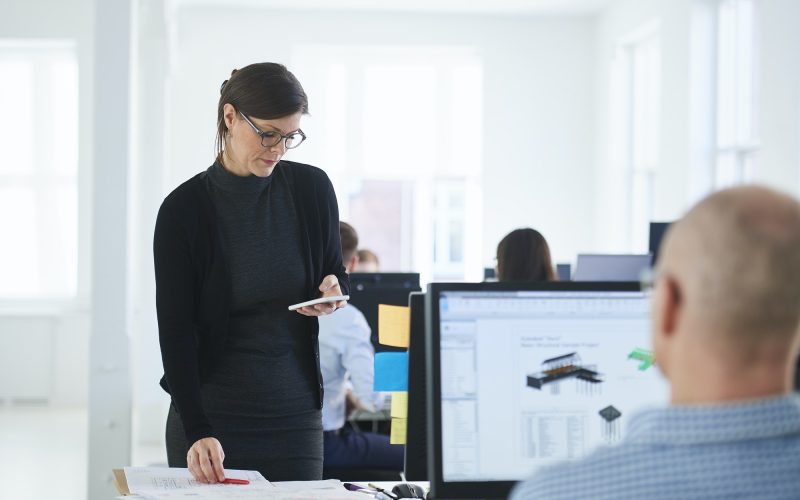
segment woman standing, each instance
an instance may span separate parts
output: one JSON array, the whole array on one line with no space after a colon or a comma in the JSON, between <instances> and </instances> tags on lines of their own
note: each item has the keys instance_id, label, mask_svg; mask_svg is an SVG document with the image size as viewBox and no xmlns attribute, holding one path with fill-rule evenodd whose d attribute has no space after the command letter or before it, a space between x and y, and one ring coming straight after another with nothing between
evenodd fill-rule
<instances>
[{"instance_id":1,"label":"woman standing","mask_svg":"<svg viewBox=\"0 0 800 500\"><path fill-rule=\"evenodd\" d=\"M222 85L217 120L217 157L213 165L176 188L162 203L155 226L154 247L159 334L164 371L161 385L173 398L165 427L169 466L187 467L198 480L211 483L224 480L223 459L229 468L258 470L270 480L309 480L321 478L323 448L321 420L322 383L320 378L317 317L347 305L344 301L288 311L286 306L315 297L348 294L349 284L342 262L338 225L339 217L335 194L326 173L315 167L281 159L287 150L299 146L305 138L299 122L309 109L306 94L293 74L280 64L260 62L235 71Z\"/></svg>"}]
</instances>

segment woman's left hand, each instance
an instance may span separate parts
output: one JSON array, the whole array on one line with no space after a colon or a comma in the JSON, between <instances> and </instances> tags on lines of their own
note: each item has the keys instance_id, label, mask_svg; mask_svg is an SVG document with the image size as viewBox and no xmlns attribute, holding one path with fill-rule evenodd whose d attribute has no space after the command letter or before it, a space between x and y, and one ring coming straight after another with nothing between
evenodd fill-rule
<instances>
[{"instance_id":1,"label":"woman's left hand","mask_svg":"<svg viewBox=\"0 0 800 500\"><path fill-rule=\"evenodd\" d=\"M339 308L346 307L347 301L336 301L338 302L318 304L312 306L308 306L297 309L298 313L308 316L321 316L329 314ZM332 274L324 277L319 287L321 293L320 297L342 295L341 289L339 285L338 278Z\"/></svg>"}]
</instances>

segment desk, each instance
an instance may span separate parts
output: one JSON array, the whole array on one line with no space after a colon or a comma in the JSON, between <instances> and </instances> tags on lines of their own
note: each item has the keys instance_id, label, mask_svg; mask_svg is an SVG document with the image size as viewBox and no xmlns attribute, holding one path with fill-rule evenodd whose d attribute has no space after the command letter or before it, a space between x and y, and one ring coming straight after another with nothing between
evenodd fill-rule
<instances>
[{"instance_id":1,"label":"desk","mask_svg":"<svg viewBox=\"0 0 800 500\"><path fill-rule=\"evenodd\" d=\"M374 412L371 412L363 410L354 410L351 414L348 420L357 430L365 430L360 427L368 422L372 423L370 431L374 433L379 433L379 425L384 422L391 422L391 413L389 409L385 409ZM388 431L383 433L388 434Z\"/></svg>"},{"instance_id":2,"label":"desk","mask_svg":"<svg viewBox=\"0 0 800 500\"><path fill-rule=\"evenodd\" d=\"M189 491L208 487L187 484L192 478L187 469L152 467L113 469L114 484L119 494L133 500L146 498L135 494L131 496L128 478L139 486L136 488L150 489L155 488L154 496L173 499L188 498L241 498L237 491L236 487L222 486L222 488L230 488L229 492L222 495L217 491L210 488L205 491ZM347 491L338 480L284 482L267 483L261 475L253 471L231 471L232 477L250 478L250 486L242 486L241 488L252 488L259 498L272 498L285 500L315 497L333 499L370 499L370 496ZM394 481L372 482L380 488L389 491L400 482ZM421 486L428 492L429 482L415 482ZM366 487L370 481L352 481L353 483ZM220 485L212 485L212 488L220 489ZM249 493L246 498L253 498Z\"/></svg>"}]
</instances>

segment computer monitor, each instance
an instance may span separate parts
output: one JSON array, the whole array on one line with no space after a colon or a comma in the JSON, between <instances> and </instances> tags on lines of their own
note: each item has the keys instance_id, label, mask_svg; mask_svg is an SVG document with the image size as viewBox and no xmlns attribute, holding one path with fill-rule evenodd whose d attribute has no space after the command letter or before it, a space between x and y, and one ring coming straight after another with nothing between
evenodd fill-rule
<instances>
[{"instance_id":1,"label":"computer monitor","mask_svg":"<svg viewBox=\"0 0 800 500\"><path fill-rule=\"evenodd\" d=\"M556 265L556 271L559 281L571 281L571 264L567 263L561 263Z\"/></svg>"},{"instance_id":2,"label":"computer monitor","mask_svg":"<svg viewBox=\"0 0 800 500\"><path fill-rule=\"evenodd\" d=\"M434 498L506 498L515 481L525 479L541 467L585 457L600 445L619 443L630 415L645 407L666 404L668 387L655 366L649 348L649 300L636 283L597 283L557 282L524 285L500 283L459 284L430 284L426 295L427 351L428 357L429 477Z\"/></svg>"},{"instance_id":3,"label":"computer monitor","mask_svg":"<svg viewBox=\"0 0 800 500\"><path fill-rule=\"evenodd\" d=\"M556 265L556 274L560 281L571 281L571 264L567 263L560 263ZM497 281L496 273L495 268L486 267L488 268L484 268L484 281Z\"/></svg>"},{"instance_id":4,"label":"computer monitor","mask_svg":"<svg viewBox=\"0 0 800 500\"><path fill-rule=\"evenodd\" d=\"M378 342L378 304L407 306L409 293L421 291L419 283L419 273L353 273L349 275L350 285L350 298L349 303L357 307L364 315L371 330L371 339L376 352L391 351L401 351L405 349L385 346Z\"/></svg>"},{"instance_id":5,"label":"computer monitor","mask_svg":"<svg viewBox=\"0 0 800 500\"><path fill-rule=\"evenodd\" d=\"M649 251L653 257L652 262L654 266L657 263L658 255L662 239L671 222L650 222L649 227Z\"/></svg>"},{"instance_id":6,"label":"computer monitor","mask_svg":"<svg viewBox=\"0 0 800 500\"><path fill-rule=\"evenodd\" d=\"M426 341L424 292L412 292L409 297L410 317L410 339L408 351L408 387L407 436L405 450L405 464L404 469L406 479L410 481L428 481L427 442L426 385Z\"/></svg>"},{"instance_id":7,"label":"computer monitor","mask_svg":"<svg viewBox=\"0 0 800 500\"><path fill-rule=\"evenodd\" d=\"M640 280L642 272L651 267L651 254L580 254L577 256L576 269L572 277L573 281L612 281L631 282Z\"/></svg>"},{"instance_id":8,"label":"computer monitor","mask_svg":"<svg viewBox=\"0 0 800 500\"><path fill-rule=\"evenodd\" d=\"M796 364L795 381L795 383L794 388L796 392L800 392L800 360L799 358Z\"/></svg>"}]
</instances>

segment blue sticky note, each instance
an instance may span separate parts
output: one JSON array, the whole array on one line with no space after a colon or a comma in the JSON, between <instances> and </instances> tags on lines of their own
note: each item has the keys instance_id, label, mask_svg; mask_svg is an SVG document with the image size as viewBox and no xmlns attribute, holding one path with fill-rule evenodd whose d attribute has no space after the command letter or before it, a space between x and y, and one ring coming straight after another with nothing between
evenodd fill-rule
<instances>
[{"instance_id":1,"label":"blue sticky note","mask_svg":"<svg viewBox=\"0 0 800 500\"><path fill-rule=\"evenodd\" d=\"M374 367L374 391L408 391L408 352L383 352L375 354Z\"/></svg>"}]
</instances>

